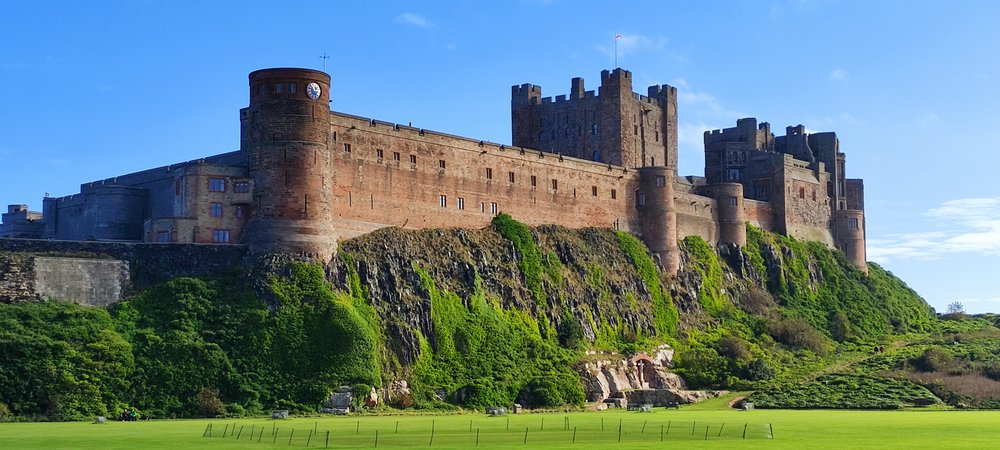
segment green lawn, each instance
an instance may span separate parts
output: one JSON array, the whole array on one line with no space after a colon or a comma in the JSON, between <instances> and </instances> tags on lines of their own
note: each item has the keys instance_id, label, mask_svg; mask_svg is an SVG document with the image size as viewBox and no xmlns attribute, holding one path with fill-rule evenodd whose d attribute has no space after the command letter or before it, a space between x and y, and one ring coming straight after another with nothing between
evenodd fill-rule
<instances>
[{"instance_id":1,"label":"green lawn","mask_svg":"<svg viewBox=\"0 0 1000 450\"><path fill-rule=\"evenodd\" d=\"M731 410L659 409L651 413L623 412L525 414L502 417L488 417L483 415L343 417L302 418L279 421L265 419L152 421L131 423L111 422L104 424L78 423L0 423L0 449L66 448L81 449L136 448L146 449L189 448L223 449L290 448L305 447L312 429L318 430L309 443L311 448L325 448L326 432L330 432L330 448L374 448L377 430L379 448L419 448L462 449L475 447L478 429L480 447L488 448L536 448L553 449L592 448L622 445L630 449L647 449L681 445L687 448L905 448L995 448L1000 440L1000 411L955 411L933 410L883 411L760 410L743 412ZM210 423L213 437L201 437ZM621 440L619 445L619 422L621 426ZM773 439L768 436L773 425ZM571 443L576 429L576 443ZM743 440L744 426L748 433Z\"/></svg>"}]
</instances>

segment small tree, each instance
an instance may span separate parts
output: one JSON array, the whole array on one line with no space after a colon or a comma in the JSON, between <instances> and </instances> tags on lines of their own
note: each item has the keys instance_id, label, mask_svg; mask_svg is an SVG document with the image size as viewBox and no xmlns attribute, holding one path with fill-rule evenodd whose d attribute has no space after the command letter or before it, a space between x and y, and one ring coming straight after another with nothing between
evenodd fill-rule
<instances>
[{"instance_id":1,"label":"small tree","mask_svg":"<svg viewBox=\"0 0 1000 450\"><path fill-rule=\"evenodd\" d=\"M215 388L206 388L201 389L196 395L196 399L199 414L204 417L215 417L225 415L226 409L220 398L219 390Z\"/></svg>"},{"instance_id":2,"label":"small tree","mask_svg":"<svg viewBox=\"0 0 1000 450\"><path fill-rule=\"evenodd\" d=\"M947 314L961 314L965 313L964 304L958 300L947 305Z\"/></svg>"}]
</instances>

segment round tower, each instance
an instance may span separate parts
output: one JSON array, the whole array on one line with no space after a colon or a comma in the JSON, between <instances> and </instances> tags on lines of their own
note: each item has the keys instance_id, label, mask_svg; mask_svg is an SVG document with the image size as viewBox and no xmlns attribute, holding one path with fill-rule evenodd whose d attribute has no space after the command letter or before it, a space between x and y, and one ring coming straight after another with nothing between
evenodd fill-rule
<instances>
[{"instance_id":1,"label":"round tower","mask_svg":"<svg viewBox=\"0 0 1000 450\"><path fill-rule=\"evenodd\" d=\"M862 210L848 209L837 210L835 219L836 225L835 235L837 247L844 252L848 260L858 267L863 273L868 273L868 269L866 261L865 239L864 232L864 214Z\"/></svg>"},{"instance_id":2,"label":"round tower","mask_svg":"<svg viewBox=\"0 0 1000 450\"><path fill-rule=\"evenodd\" d=\"M717 213L719 225L719 244L734 244L743 248L746 244L746 232L745 217L743 207L743 185L739 183L719 183L714 185Z\"/></svg>"},{"instance_id":3,"label":"round tower","mask_svg":"<svg viewBox=\"0 0 1000 450\"><path fill-rule=\"evenodd\" d=\"M639 169L639 187L637 198L637 205L643 240L652 254L658 256L664 271L670 274L676 274L680 266L679 251L677 241L677 219L674 201L673 183L674 179L674 171L667 167L644 167Z\"/></svg>"},{"instance_id":4,"label":"round tower","mask_svg":"<svg viewBox=\"0 0 1000 450\"><path fill-rule=\"evenodd\" d=\"M249 73L250 105L241 111L241 151L247 159L250 176L253 181L253 203L243 239L253 253L288 253L330 261L336 251L337 239L333 225L333 187L330 145L329 74L314 70L291 68L273 68Z\"/></svg>"}]
</instances>

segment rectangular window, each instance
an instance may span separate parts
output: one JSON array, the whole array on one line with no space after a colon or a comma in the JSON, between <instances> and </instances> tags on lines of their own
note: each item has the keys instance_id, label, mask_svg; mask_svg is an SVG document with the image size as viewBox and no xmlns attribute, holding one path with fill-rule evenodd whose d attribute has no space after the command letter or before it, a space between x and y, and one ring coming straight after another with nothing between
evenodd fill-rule
<instances>
[{"instance_id":1,"label":"rectangular window","mask_svg":"<svg viewBox=\"0 0 1000 450\"><path fill-rule=\"evenodd\" d=\"M415 155L410 155L409 158L411 164L416 164L417 160L417 156Z\"/></svg>"},{"instance_id":2,"label":"rectangular window","mask_svg":"<svg viewBox=\"0 0 1000 450\"><path fill-rule=\"evenodd\" d=\"M164 243L169 243L170 241L170 232L168 231L159 231L157 234L157 242Z\"/></svg>"},{"instance_id":3,"label":"rectangular window","mask_svg":"<svg viewBox=\"0 0 1000 450\"><path fill-rule=\"evenodd\" d=\"M485 203L483 202L481 202L481 212L484 213L485 213Z\"/></svg>"},{"instance_id":4,"label":"rectangular window","mask_svg":"<svg viewBox=\"0 0 1000 450\"><path fill-rule=\"evenodd\" d=\"M849 218L849 225L850 229L854 230L858 230L859 228L859 223L858 218Z\"/></svg>"},{"instance_id":5,"label":"rectangular window","mask_svg":"<svg viewBox=\"0 0 1000 450\"><path fill-rule=\"evenodd\" d=\"M645 205L646 201L645 193L637 191L636 194L636 199L637 205L641 207Z\"/></svg>"},{"instance_id":6,"label":"rectangular window","mask_svg":"<svg viewBox=\"0 0 1000 450\"><path fill-rule=\"evenodd\" d=\"M737 197L733 196L731 196L728 198L729 206L732 207L736 207L738 204Z\"/></svg>"},{"instance_id":7,"label":"rectangular window","mask_svg":"<svg viewBox=\"0 0 1000 450\"><path fill-rule=\"evenodd\" d=\"M230 231L227 229L213 229L213 242L220 243L228 243L230 240Z\"/></svg>"},{"instance_id":8,"label":"rectangular window","mask_svg":"<svg viewBox=\"0 0 1000 450\"><path fill-rule=\"evenodd\" d=\"M486 168L485 171L486 178L487 180L491 180L493 179L493 175L492 170L491 168Z\"/></svg>"},{"instance_id":9,"label":"rectangular window","mask_svg":"<svg viewBox=\"0 0 1000 450\"><path fill-rule=\"evenodd\" d=\"M400 153L398 152L393 152L393 159L394 161L399 162L401 158Z\"/></svg>"},{"instance_id":10,"label":"rectangular window","mask_svg":"<svg viewBox=\"0 0 1000 450\"><path fill-rule=\"evenodd\" d=\"M464 210L464 198L460 197L458 197L457 200L457 206L459 210Z\"/></svg>"},{"instance_id":11,"label":"rectangular window","mask_svg":"<svg viewBox=\"0 0 1000 450\"><path fill-rule=\"evenodd\" d=\"M298 86L294 83L289 83L288 86L288 92L291 93L296 93L297 87Z\"/></svg>"},{"instance_id":12,"label":"rectangular window","mask_svg":"<svg viewBox=\"0 0 1000 450\"><path fill-rule=\"evenodd\" d=\"M211 203L210 208L210 216L213 217L222 217L222 204L220 203Z\"/></svg>"},{"instance_id":13,"label":"rectangular window","mask_svg":"<svg viewBox=\"0 0 1000 450\"><path fill-rule=\"evenodd\" d=\"M659 187L664 187L665 185L665 176L659 175L656 178L656 186Z\"/></svg>"},{"instance_id":14,"label":"rectangular window","mask_svg":"<svg viewBox=\"0 0 1000 450\"><path fill-rule=\"evenodd\" d=\"M277 83L276 86L276 93L283 93L284 91L284 87L285 87L284 83Z\"/></svg>"},{"instance_id":15,"label":"rectangular window","mask_svg":"<svg viewBox=\"0 0 1000 450\"><path fill-rule=\"evenodd\" d=\"M767 200L769 193L769 189L768 185L764 184L756 184L755 187L756 198L760 200Z\"/></svg>"},{"instance_id":16,"label":"rectangular window","mask_svg":"<svg viewBox=\"0 0 1000 450\"><path fill-rule=\"evenodd\" d=\"M250 181L235 181L233 185L233 189L235 193L246 193L250 192Z\"/></svg>"},{"instance_id":17,"label":"rectangular window","mask_svg":"<svg viewBox=\"0 0 1000 450\"><path fill-rule=\"evenodd\" d=\"M805 191L804 187L800 187L799 192L799 198L804 199L805 197Z\"/></svg>"},{"instance_id":18,"label":"rectangular window","mask_svg":"<svg viewBox=\"0 0 1000 450\"><path fill-rule=\"evenodd\" d=\"M175 195L180 195L181 193L181 179L176 179L175 182Z\"/></svg>"},{"instance_id":19,"label":"rectangular window","mask_svg":"<svg viewBox=\"0 0 1000 450\"><path fill-rule=\"evenodd\" d=\"M729 168L727 172L727 179L730 181L736 181L740 180L741 176L739 168Z\"/></svg>"},{"instance_id":20,"label":"rectangular window","mask_svg":"<svg viewBox=\"0 0 1000 450\"><path fill-rule=\"evenodd\" d=\"M236 208L236 217L239 218L243 218L244 216L244 206L240 205L239 204Z\"/></svg>"},{"instance_id":21,"label":"rectangular window","mask_svg":"<svg viewBox=\"0 0 1000 450\"><path fill-rule=\"evenodd\" d=\"M225 179L221 178L216 178L212 177L214 178L209 178L209 192L225 192Z\"/></svg>"},{"instance_id":22,"label":"rectangular window","mask_svg":"<svg viewBox=\"0 0 1000 450\"><path fill-rule=\"evenodd\" d=\"M446 208L447 206L447 196L445 195L440 195L439 198L439 206L443 208Z\"/></svg>"},{"instance_id":23,"label":"rectangular window","mask_svg":"<svg viewBox=\"0 0 1000 450\"><path fill-rule=\"evenodd\" d=\"M377 149L376 152L377 160L380 161L383 159L383 150L381 149Z\"/></svg>"},{"instance_id":24,"label":"rectangular window","mask_svg":"<svg viewBox=\"0 0 1000 450\"><path fill-rule=\"evenodd\" d=\"M611 193L611 199L614 200L617 198L616 191L615 189L612 189L610 195Z\"/></svg>"},{"instance_id":25,"label":"rectangular window","mask_svg":"<svg viewBox=\"0 0 1000 450\"><path fill-rule=\"evenodd\" d=\"M552 179L551 182L551 186L552 190L558 190L558 180L556 179Z\"/></svg>"},{"instance_id":26,"label":"rectangular window","mask_svg":"<svg viewBox=\"0 0 1000 450\"><path fill-rule=\"evenodd\" d=\"M598 191L597 186L592 186L591 191L592 192L592 196L598 196Z\"/></svg>"},{"instance_id":27,"label":"rectangular window","mask_svg":"<svg viewBox=\"0 0 1000 450\"><path fill-rule=\"evenodd\" d=\"M445 160L439 160L439 169L444 169L446 168L446 164Z\"/></svg>"},{"instance_id":28,"label":"rectangular window","mask_svg":"<svg viewBox=\"0 0 1000 450\"><path fill-rule=\"evenodd\" d=\"M492 202L491 205L491 214L495 215L498 214L498 205L496 202Z\"/></svg>"},{"instance_id":29,"label":"rectangular window","mask_svg":"<svg viewBox=\"0 0 1000 450\"><path fill-rule=\"evenodd\" d=\"M344 152L349 153L351 153L352 149L351 144L349 143L345 143L343 144Z\"/></svg>"},{"instance_id":30,"label":"rectangular window","mask_svg":"<svg viewBox=\"0 0 1000 450\"><path fill-rule=\"evenodd\" d=\"M512 172L508 172L508 179L509 183L514 183L515 181L515 173L511 171Z\"/></svg>"},{"instance_id":31,"label":"rectangular window","mask_svg":"<svg viewBox=\"0 0 1000 450\"><path fill-rule=\"evenodd\" d=\"M535 175L531 175L530 178L530 184L532 188L535 188L537 185L537 178Z\"/></svg>"}]
</instances>

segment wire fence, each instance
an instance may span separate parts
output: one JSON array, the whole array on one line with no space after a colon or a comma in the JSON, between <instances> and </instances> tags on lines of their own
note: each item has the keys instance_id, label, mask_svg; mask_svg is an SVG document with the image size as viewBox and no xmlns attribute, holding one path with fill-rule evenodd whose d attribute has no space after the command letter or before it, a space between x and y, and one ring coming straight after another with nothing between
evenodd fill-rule
<instances>
[{"instance_id":1,"label":"wire fence","mask_svg":"<svg viewBox=\"0 0 1000 450\"><path fill-rule=\"evenodd\" d=\"M688 421L665 418L642 419L638 418L564 417L555 416L533 417L518 417L513 420L509 417L471 418L467 423L454 420L377 420L343 420L333 426L327 421L321 429L317 420L310 427L305 421L287 422L274 421L248 424L244 422L214 422L206 425L202 437L208 439L227 439L250 443L315 448L383 448L447 446L451 447L500 446L559 444L577 444L586 447L597 444L669 442L699 440L729 440L774 439L774 427L769 423Z\"/></svg>"}]
</instances>

